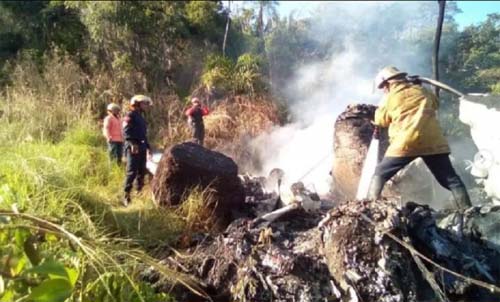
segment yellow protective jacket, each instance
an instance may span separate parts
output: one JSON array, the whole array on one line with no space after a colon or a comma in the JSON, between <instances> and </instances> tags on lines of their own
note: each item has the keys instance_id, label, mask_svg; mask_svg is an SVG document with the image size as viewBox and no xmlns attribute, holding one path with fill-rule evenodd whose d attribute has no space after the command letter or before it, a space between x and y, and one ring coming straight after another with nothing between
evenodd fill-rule
<instances>
[{"instance_id":1,"label":"yellow protective jacket","mask_svg":"<svg viewBox=\"0 0 500 302\"><path fill-rule=\"evenodd\" d=\"M389 92L382 101L375 113L374 123L377 125L384 128L388 127L390 144L386 152L385 156L392 157L400 157L419 156L436 154L449 153L450 151L447 141L444 136L436 116L438 107L438 101L436 96L431 92L421 86L403 82L390 83Z\"/></svg>"}]
</instances>

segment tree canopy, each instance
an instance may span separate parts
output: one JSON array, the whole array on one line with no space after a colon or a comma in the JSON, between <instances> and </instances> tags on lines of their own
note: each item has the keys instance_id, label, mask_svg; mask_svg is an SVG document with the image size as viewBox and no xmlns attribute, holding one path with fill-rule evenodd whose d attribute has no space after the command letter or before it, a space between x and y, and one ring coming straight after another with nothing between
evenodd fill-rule
<instances>
[{"instance_id":1,"label":"tree canopy","mask_svg":"<svg viewBox=\"0 0 500 302\"><path fill-rule=\"evenodd\" d=\"M106 78L107 84L100 88L124 95L137 90L163 91L171 90L184 95L203 84L202 72L208 72L205 63L209 56L226 55L235 65L241 55L250 54L259 62L259 74L262 82L278 91L294 73L298 66L333 56L343 51L348 43L357 47L375 67L395 58L380 56L369 56L375 44L380 54L399 53L401 61L417 61L423 72L430 70L432 39L438 11L436 2L413 3L411 14L405 13L408 4L400 2L374 7L377 13L362 15L342 4L323 4L308 17L280 16L277 12L278 1L258 1L232 12L219 1L119 1L111 2L89 1L1 1L0 6L0 58L2 85L7 84L13 63L28 59L35 61L41 70L48 61L47 57L56 53L68 55L91 77ZM477 91L499 93L499 36L499 14L492 14L484 22L459 30L454 18L460 11L454 2L448 2L446 10L440 59L442 79L466 91ZM225 36L227 41L223 55L223 43ZM427 58L419 55L428 52Z\"/></svg>"}]
</instances>

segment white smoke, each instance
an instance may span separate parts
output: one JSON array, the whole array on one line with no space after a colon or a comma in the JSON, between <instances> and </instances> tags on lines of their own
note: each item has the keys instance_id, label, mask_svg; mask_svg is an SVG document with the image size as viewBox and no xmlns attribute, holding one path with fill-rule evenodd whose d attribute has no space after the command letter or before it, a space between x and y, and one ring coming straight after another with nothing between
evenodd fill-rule
<instances>
[{"instance_id":1,"label":"white smoke","mask_svg":"<svg viewBox=\"0 0 500 302\"><path fill-rule=\"evenodd\" d=\"M372 94L372 80L368 77L357 74L354 69L363 62L361 58L354 50L349 50L326 62L310 64L299 69L288 90L294 97L295 104L291 109L296 121L295 123L276 129L270 133L262 134L254 142L264 159L263 172L265 173L276 167L283 169L287 180L291 182L300 180L306 184L313 184L316 191L321 194L329 192L331 176L329 174L333 160L333 128L336 117L351 103L375 103L378 97Z\"/></svg>"},{"instance_id":2,"label":"white smoke","mask_svg":"<svg viewBox=\"0 0 500 302\"><path fill-rule=\"evenodd\" d=\"M431 50L422 55L420 50L410 43L412 34L411 21L415 16L415 9L424 5L415 2L387 3L325 2L317 11L311 27L311 35L319 42L332 48L324 60L309 63L297 69L286 90L294 119L294 123L260 136L252 143L262 158L263 165L262 174L267 174L273 168L282 168L289 182L301 180L306 184L312 183L319 194L323 194L329 191L331 178L329 174L333 160L333 133L335 118L351 103L364 103L377 104L382 94L373 94L373 79L377 70L386 65L394 65L411 73L426 74L430 69ZM434 27L434 23L428 25Z\"/></svg>"}]
</instances>

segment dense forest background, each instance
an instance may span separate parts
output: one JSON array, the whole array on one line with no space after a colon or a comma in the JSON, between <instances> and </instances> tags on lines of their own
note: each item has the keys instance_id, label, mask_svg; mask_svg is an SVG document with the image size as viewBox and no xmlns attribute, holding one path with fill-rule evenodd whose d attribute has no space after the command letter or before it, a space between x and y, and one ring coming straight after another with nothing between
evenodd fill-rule
<instances>
[{"instance_id":1,"label":"dense forest background","mask_svg":"<svg viewBox=\"0 0 500 302\"><path fill-rule=\"evenodd\" d=\"M277 12L278 3L274 1L256 1L229 14L230 8L217 1L169 2L128 1L108 2L40 1L2 1L0 8L0 56L2 87L15 84L17 66L30 64L39 73L47 72L55 63L71 65L84 80L81 94L91 91L97 96L115 98L128 97L137 91L146 91L156 95L175 93L184 96L203 85L238 92L271 89L278 91L300 65L332 55L343 46L339 41L348 33L340 21L321 33L329 38L318 39L316 23L323 18L321 7L309 17L280 16ZM459 30L453 16L460 13L455 3L450 2L447 6L440 60L442 78L467 92L498 92L499 68L498 14L492 14L484 22ZM413 18L396 18L380 19L378 24L387 28L385 41L379 41L380 47L392 47L410 40L416 49L431 49L437 13L436 3L425 2L418 5L418 9L412 12ZM380 16L403 7L403 3L393 3L385 7ZM338 10L338 18L342 20L342 11ZM240 73L234 78L231 73Z\"/></svg>"},{"instance_id":2,"label":"dense forest background","mask_svg":"<svg viewBox=\"0 0 500 302\"><path fill-rule=\"evenodd\" d=\"M373 75L384 65L397 64L427 76L431 73L432 48L438 10L437 1L407 3L397 2L377 6L375 11L363 16L326 3L306 17L280 16L277 1L250 1L236 10L233 1L205 1L0 1L0 186L0 301L173 301L174 297L151 287L141 276L141 272L152 267L168 282L180 284L203 297L204 291L188 276L167 270L157 259L167 251L179 247L196 233L211 230L204 208L206 193L194 190L182 207L175 209L157 209L147 192L137 196L133 204L124 210L120 205L124 169L110 165L99 126L107 103L116 101L125 108L131 96L138 93L150 95L156 104L147 116L154 146L162 149L189 137L183 113L191 95L201 95L214 111L207 123L208 147L251 158L244 143L270 127L292 122L294 97L314 94L317 87L330 85L329 78L310 78L311 85L301 87L298 73L309 66L318 66L337 59L354 49L363 61L355 68L364 74ZM459 10L454 2L447 2L440 57L440 79L464 92L500 94L500 14L491 14L483 22L460 29L454 19ZM444 121L456 121L456 107L450 105ZM448 127L451 134L461 134L465 130ZM394 62L388 54L399 53Z\"/></svg>"},{"instance_id":3,"label":"dense forest background","mask_svg":"<svg viewBox=\"0 0 500 302\"><path fill-rule=\"evenodd\" d=\"M381 55L392 49L398 49L403 62L412 62L419 67L415 71L430 75L432 46L438 10L434 2L412 3L409 13L405 3L393 3L379 7L375 18L359 18L353 23L353 15L335 6L321 5L307 17L281 16L277 13L278 1L255 1L230 12L231 1L224 7L220 1L165 2L145 1L90 2L60 1L1 1L0 6L0 84L4 95L36 95L37 102L69 102L78 112L82 107L102 116L105 104L112 101L123 103L135 93L148 93L162 104L178 99L184 102L186 97L194 93L203 93L206 97L230 94L265 94L277 99L287 98L287 86L299 68L314 62L326 62L346 50L346 37L356 33L354 43L366 58L369 66L381 67L396 63L383 56L370 55L374 46ZM460 30L453 17L460 12L454 1L447 4L440 57L441 79L465 92L500 93L499 82L499 14L492 14L483 22ZM61 132L57 125L48 129L47 139ZM31 119L38 115L33 112L26 112ZM374 35L373 28L384 30ZM161 105L156 111L164 115ZM376 74L375 67L366 71ZM41 136L33 131L28 135ZM386 14L391 18L380 18Z\"/></svg>"}]
</instances>

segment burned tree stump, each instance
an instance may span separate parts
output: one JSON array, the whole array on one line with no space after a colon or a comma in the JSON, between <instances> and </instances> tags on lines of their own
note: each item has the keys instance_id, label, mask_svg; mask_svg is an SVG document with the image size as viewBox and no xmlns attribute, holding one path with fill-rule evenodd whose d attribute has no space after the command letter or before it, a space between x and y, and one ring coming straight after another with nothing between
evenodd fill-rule
<instances>
[{"instance_id":1,"label":"burned tree stump","mask_svg":"<svg viewBox=\"0 0 500 302\"><path fill-rule=\"evenodd\" d=\"M335 193L348 199L355 198L365 158L371 141L374 128L372 123L374 115L377 106L362 104L349 105L343 113L339 115L335 123L334 140L334 160L332 174L335 185ZM388 145L388 141L386 132L382 130L380 142L379 157L382 157Z\"/></svg>"},{"instance_id":2,"label":"burned tree stump","mask_svg":"<svg viewBox=\"0 0 500 302\"><path fill-rule=\"evenodd\" d=\"M188 142L176 145L165 151L159 164L157 170L153 183L152 189L154 198L156 203L161 206L171 206L181 204L191 190L197 187L203 190L208 189L212 191L212 196L214 204L214 217L218 221L218 225L223 226L227 225L232 219L232 211L237 210L244 202L244 190L238 175L238 167L232 159L220 153L209 150L195 143Z\"/></svg>"}]
</instances>

